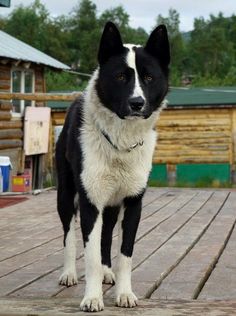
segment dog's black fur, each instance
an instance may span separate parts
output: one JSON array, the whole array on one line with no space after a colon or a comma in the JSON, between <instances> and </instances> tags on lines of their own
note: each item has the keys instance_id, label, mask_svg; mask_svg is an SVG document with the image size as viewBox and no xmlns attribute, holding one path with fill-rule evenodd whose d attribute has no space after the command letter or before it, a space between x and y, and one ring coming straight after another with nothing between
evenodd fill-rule
<instances>
[{"instance_id":1,"label":"dog's black fur","mask_svg":"<svg viewBox=\"0 0 236 316\"><path fill-rule=\"evenodd\" d=\"M109 23L105 28L101 41L101 43L98 58L100 66L99 76L96 87L99 97L104 106L108 107L112 111L114 112L122 119L129 115L133 115L128 104L127 104L133 89L134 83L134 70L126 65L125 59L128 49L124 47L120 38L119 34L115 34L117 37L114 45L111 36L115 36L106 30L110 27ZM142 79L140 82L143 91L148 100L149 105L146 110L142 115L146 118L150 116L157 108L160 104L167 92L168 86L167 78L169 70L168 66L170 61L168 36L167 38L165 26L161 26L153 31L147 43L145 48L133 45L136 55L136 65L139 77ZM124 81L119 82L113 79L121 73L125 75ZM146 74L152 77L152 82L147 83L145 79ZM137 115L140 113L135 113L133 114Z\"/></svg>"},{"instance_id":2,"label":"dog's black fur","mask_svg":"<svg viewBox=\"0 0 236 316\"><path fill-rule=\"evenodd\" d=\"M135 124L135 120L142 125L144 121L149 119L159 108L168 90L168 68L170 60L168 39L166 29L163 25L156 28L151 34L145 48L133 45L131 49L123 46L120 34L113 23L107 22L101 40L98 56L99 67L84 96L82 96L73 103L68 111L65 124L56 146L56 160L58 179L58 193L57 197L58 211L64 230L64 247L72 247L71 237L67 240L73 218L78 211L74 200L78 192L79 199L80 220L85 250L90 240L91 234L102 213L102 226L100 238L101 254L101 263L109 268L111 267L110 253L112 240L112 232L120 212L121 206L125 209L121 225L122 239L120 253L127 258L132 256L133 246L141 212L142 198L145 190L145 186L148 176L148 172L142 175L145 179L144 184L134 193L128 192L114 203L108 201L101 210L93 196L97 191L101 192L101 200L106 200L102 194L106 194L109 187L93 187L93 180L89 186L88 183L86 166L87 152L93 151L94 163L99 165L98 159L109 151L108 157L101 164L117 156L117 161L122 165L122 157L127 160L132 169L132 160L128 161L133 153L128 154L130 149L126 151L122 147L126 140L126 135L122 135L122 129L117 131L120 137L109 132L114 126L109 130L100 112L109 117L118 125L126 124L126 120L133 119L124 126L124 132L129 129L128 124ZM89 146L83 138L84 133L89 136L90 130L86 126L89 116L101 127L97 129L98 136L91 132L91 137L97 137L98 146L96 150L92 148L86 148ZM103 309L102 299L91 297L90 290L86 290L85 298L82 303L81 308L88 311L95 311ZM137 80L134 69L127 64L126 57L130 50L134 50L136 69L139 80L138 89L142 89L142 96L132 96ZM86 117L86 107L92 106L87 100L89 95L95 95L97 104L92 104L97 110ZM60 282L68 286L76 283L76 276L73 276L73 281L69 281L69 275L71 271L66 271ZM126 303L122 303L122 299L118 298L117 304L121 306L133 307L136 303L135 299L127 299ZM115 178L116 170L111 169L111 175L118 183L120 178ZM133 149L138 152L142 147ZM139 125L137 125L137 134L139 134ZM95 269L100 266L96 262ZM127 139L133 135L127 134ZM142 146L138 142L135 146ZM91 256L84 251L86 256ZM122 186L122 181L118 186Z\"/></svg>"}]
</instances>

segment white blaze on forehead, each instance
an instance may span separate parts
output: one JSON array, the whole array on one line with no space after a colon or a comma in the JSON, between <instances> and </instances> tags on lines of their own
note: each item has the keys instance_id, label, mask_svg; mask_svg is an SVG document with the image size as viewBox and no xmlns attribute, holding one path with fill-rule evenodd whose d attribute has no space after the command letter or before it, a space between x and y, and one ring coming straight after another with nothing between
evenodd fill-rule
<instances>
[{"instance_id":1,"label":"white blaze on forehead","mask_svg":"<svg viewBox=\"0 0 236 316\"><path fill-rule=\"evenodd\" d=\"M133 69L134 69L135 75L135 83L133 92L131 96L132 97L137 97L141 96L145 101L145 97L143 91L141 87L137 70L136 66L135 49L134 51L133 47L140 47L140 45L126 44L124 46L129 49L128 54L127 52L126 62L129 67Z\"/></svg>"}]
</instances>

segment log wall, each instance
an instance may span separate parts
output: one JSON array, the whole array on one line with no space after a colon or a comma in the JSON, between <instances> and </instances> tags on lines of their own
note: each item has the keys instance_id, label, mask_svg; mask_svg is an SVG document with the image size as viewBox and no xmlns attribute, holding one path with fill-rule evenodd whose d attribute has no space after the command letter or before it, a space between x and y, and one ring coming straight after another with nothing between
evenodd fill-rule
<instances>
[{"instance_id":1,"label":"log wall","mask_svg":"<svg viewBox=\"0 0 236 316\"><path fill-rule=\"evenodd\" d=\"M160 164L164 163L170 165L175 165L183 163L229 163L233 167L236 163L236 108L212 108L208 109L204 108L199 109L195 108L189 109L183 109L177 108L164 110L161 114L156 127L158 134L158 140L153 159L153 164ZM52 126L51 143L55 142L53 132L54 126L63 125L66 112L52 112Z\"/></svg>"},{"instance_id":2,"label":"log wall","mask_svg":"<svg viewBox=\"0 0 236 316\"><path fill-rule=\"evenodd\" d=\"M212 108L210 109L191 109L187 110L183 109L172 109L163 111L157 124L158 137L158 141L154 156L154 163L165 163L169 164L190 163L228 163L233 164L235 160L234 154L235 142L232 137L235 127L233 124L233 119L236 109L222 109Z\"/></svg>"},{"instance_id":3,"label":"log wall","mask_svg":"<svg viewBox=\"0 0 236 316\"><path fill-rule=\"evenodd\" d=\"M15 174L20 171L22 171L22 167L23 163L22 159L23 137L23 125L22 120L13 120L11 113L12 106L10 102L4 101L0 101L0 156L9 156L11 160L13 167L13 173Z\"/></svg>"},{"instance_id":4,"label":"log wall","mask_svg":"<svg viewBox=\"0 0 236 316\"><path fill-rule=\"evenodd\" d=\"M12 117L12 106L11 101L0 99L0 156L9 156L11 160L13 167L13 174L16 174L18 172L23 172L24 166L23 139L23 118L19 117ZM10 61L5 65L0 63L0 93L11 93L11 74L12 64ZM31 64L29 69L33 69L35 74L35 92L45 93L44 71L43 67L37 65ZM41 106L44 104L41 102L36 102L36 106Z\"/></svg>"}]
</instances>

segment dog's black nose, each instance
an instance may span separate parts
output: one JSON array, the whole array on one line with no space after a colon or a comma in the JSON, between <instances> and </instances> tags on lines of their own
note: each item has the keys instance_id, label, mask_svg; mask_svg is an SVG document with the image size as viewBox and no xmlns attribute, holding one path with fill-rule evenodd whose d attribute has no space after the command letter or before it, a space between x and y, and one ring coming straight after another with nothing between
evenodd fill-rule
<instances>
[{"instance_id":1,"label":"dog's black nose","mask_svg":"<svg viewBox=\"0 0 236 316\"><path fill-rule=\"evenodd\" d=\"M138 97L133 97L129 99L129 104L130 108L134 111L137 111L141 110L144 105L144 99L140 96Z\"/></svg>"}]
</instances>

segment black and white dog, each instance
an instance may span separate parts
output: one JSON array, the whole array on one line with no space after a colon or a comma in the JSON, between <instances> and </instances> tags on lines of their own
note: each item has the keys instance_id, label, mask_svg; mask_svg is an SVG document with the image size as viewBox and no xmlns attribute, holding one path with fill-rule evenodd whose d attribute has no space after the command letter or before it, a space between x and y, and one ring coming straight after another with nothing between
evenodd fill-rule
<instances>
[{"instance_id":1,"label":"black and white dog","mask_svg":"<svg viewBox=\"0 0 236 316\"><path fill-rule=\"evenodd\" d=\"M75 262L76 258L75 221L77 210L75 198L78 193L78 201L85 256L86 284L85 296L80 305L83 311L101 311L104 307L102 293L102 282L109 283L116 282L116 305L123 307L134 307L137 303L137 299L131 289L131 267L133 248L136 233L140 218L142 199L147 183L152 164L152 157L157 137L155 130L155 125L159 114L165 103L164 98L168 90L168 68L170 60L169 44L166 27L161 25L154 29L144 47L132 45L123 45L119 31L112 22L108 22L105 27L101 38L98 56L99 66L93 75L83 96L77 99L69 109L64 126L56 147L56 158L58 177L58 212L64 228L64 242L65 250L64 271L60 278L60 284L70 286L77 283L77 279ZM117 221L119 226L119 247L116 274L112 273L110 256L113 229Z\"/></svg>"}]
</instances>

